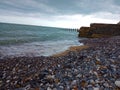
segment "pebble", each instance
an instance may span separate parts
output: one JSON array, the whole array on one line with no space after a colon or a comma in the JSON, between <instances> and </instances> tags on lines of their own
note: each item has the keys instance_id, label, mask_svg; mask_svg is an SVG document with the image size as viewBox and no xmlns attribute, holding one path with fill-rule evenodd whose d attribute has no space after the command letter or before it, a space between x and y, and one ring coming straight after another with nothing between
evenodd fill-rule
<instances>
[{"instance_id":1,"label":"pebble","mask_svg":"<svg viewBox=\"0 0 120 90\"><path fill-rule=\"evenodd\" d=\"M95 81L93 80L94 79L90 80L90 83L93 85L95 85Z\"/></svg>"},{"instance_id":2,"label":"pebble","mask_svg":"<svg viewBox=\"0 0 120 90\"><path fill-rule=\"evenodd\" d=\"M120 88L120 81L115 81L115 85Z\"/></svg>"},{"instance_id":3,"label":"pebble","mask_svg":"<svg viewBox=\"0 0 120 90\"><path fill-rule=\"evenodd\" d=\"M84 87L87 85L87 82L84 80L82 80L80 84L83 88Z\"/></svg>"},{"instance_id":4,"label":"pebble","mask_svg":"<svg viewBox=\"0 0 120 90\"><path fill-rule=\"evenodd\" d=\"M0 81L0 88L2 85L2 81Z\"/></svg>"},{"instance_id":5,"label":"pebble","mask_svg":"<svg viewBox=\"0 0 120 90\"><path fill-rule=\"evenodd\" d=\"M29 85L28 85L24 87L25 90L29 90L31 86Z\"/></svg>"},{"instance_id":6,"label":"pebble","mask_svg":"<svg viewBox=\"0 0 120 90\"><path fill-rule=\"evenodd\" d=\"M76 79L75 81L74 79L71 84L74 85L78 84L77 83Z\"/></svg>"},{"instance_id":7,"label":"pebble","mask_svg":"<svg viewBox=\"0 0 120 90\"><path fill-rule=\"evenodd\" d=\"M52 90L49 86L47 89L48 90Z\"/></svg>"},{"instance_id":8,"label":"pebble","mask_svg":"<svg viewBox=\"0 0 120 90\"><path fill-rule=\"evenodd\" d=\"M46 78L49 79L54 79L55 77L55 75L47 75Z\"/></svg>"},{"instance_id":9,"label":"pebble","mask_svg":"<svg viewBox=\"0 0 120 90\"><path fill-rule=\"evenodd\" d=\"M120 65L120 52L117 51L120 47L120 36L116 36L118 37L108 38L94 39L90 39L82 41L86 45L90 44L92 45L90 48L75 52L69 52L66 56L52 57L53 56L47 57L42 57L44 56L38 57L21 57L7 58L3 58L3 60L0 60L0 89L3 90L101 90L113 90L116 88L120 88L120 80L119 82L120 76L120 69L119 71Z\"/></svg>"},{"instance_id":10,"label":"pebble","mask_svg":"<svg viewBox=\"0 0 120 90\"><path fill-rule=\"evenodd\" d=\"M9 80L5 81L8 83L11 81Z\"/></svg>"},{"instance_id":11,"label":"pebble","mask_svg":"<svg viewBox=\"0 0 120 90\"><path fill-rule=\"evenodd\" d=\"M79 78L83 75L79 74L75 77Z\"/></svg>"},{"instance_id":12,"label":"pebble","mask_svg":"<svg viewBox=\"0 0 120 90\"><path fill-rule=\"evenodd\" d=\"M95 87L94 86L93 90L101 90L99 88Z\"/></svg>"}]
</instances>

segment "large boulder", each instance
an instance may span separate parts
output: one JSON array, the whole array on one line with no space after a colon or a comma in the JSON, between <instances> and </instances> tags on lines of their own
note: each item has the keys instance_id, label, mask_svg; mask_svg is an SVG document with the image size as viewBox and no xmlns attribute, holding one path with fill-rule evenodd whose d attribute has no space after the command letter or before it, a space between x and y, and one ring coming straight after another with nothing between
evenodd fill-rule
<instances>
[{"instance_id":1,"label":"large boulder","mask_svg":"<svg viewBox=\"0 0 120 90\"><path fill-rule=\"evenodd\" d=\"M116 24L119 24L120 26L120 21Z\"/></svg>"},{"instance_id":2,"label":"large boulder","mask_svg":"<svg viewBox=\"0 0 120 90\"><path fill-rule=\"evenodd\" d=\"M78 36L81 37L85 37L86 36L87 38L88 34L88 33L90 29L90 27L81 27L79 31L78 30L79 34Z\"/></svg>"},{"instance_id":3,"label":"large boulder","mask_svg":"<svg viewBox=\"0 0 120 90\"><path fill-rule=\"evenodd\" d=\"M81 27L79 31L79 37L85 37L94 38L107 37L120 35L120 25L118 24L105 24L97 23L94 23L90 24L90 27Z\"/></svg>"}]
</instances>

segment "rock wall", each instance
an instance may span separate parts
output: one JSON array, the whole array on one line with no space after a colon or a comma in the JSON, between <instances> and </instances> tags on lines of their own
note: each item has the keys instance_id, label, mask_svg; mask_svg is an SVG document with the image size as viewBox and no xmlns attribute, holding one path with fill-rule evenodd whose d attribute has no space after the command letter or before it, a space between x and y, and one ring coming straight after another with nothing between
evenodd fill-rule
<instances>
[{"instance_id":1,"label":"rock wall","mask_svg":"<svg viewBox=\"0 0 120 90\"><path fill-rule=\"evenodd\" d=\"M81 27L78 32L79 32L79 35L77 36L81 37L94 38L107 37L120 35L120 25L118 24L106 24L96 23L92 23L91 25L90 23L90 27Z\"/></svg>"},{"instance_id":2,"label":"rock wall","mask_svg":"<svg viewBox=\"0 0 120 90\"><path fill-rule=\"evenodd\" d=\"M79 34L79 38L80 37L88 36L88 34L90 27L81 27L79 31L78 29Z\"/></svg>"}]
</instances>

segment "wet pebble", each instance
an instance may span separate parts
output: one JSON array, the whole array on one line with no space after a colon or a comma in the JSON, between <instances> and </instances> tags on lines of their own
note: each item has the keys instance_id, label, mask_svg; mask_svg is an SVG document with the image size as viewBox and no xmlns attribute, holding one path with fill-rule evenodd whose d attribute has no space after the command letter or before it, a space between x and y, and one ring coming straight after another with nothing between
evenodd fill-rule
<instances>
[{"instance_id":1,"label":"wet pebble","mask_svg":"<svg viewBox=\"0 0 120 90\"><path fill-rule=\"evenodd\" d=\"M115 80L115 85L120 88L120 81L118 79L116 82Z\"/></svg>"}]
</instances>

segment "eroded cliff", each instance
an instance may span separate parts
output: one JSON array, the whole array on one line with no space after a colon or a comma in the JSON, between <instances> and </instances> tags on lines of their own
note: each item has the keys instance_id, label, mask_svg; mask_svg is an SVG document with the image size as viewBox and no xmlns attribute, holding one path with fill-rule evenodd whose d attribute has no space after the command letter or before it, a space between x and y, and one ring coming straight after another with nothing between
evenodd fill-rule
<instances>
[{"instance_id":1,"label":"eroded cliff","mask_svg":"<svg viewBox=\"0 0 120 90\"><path fill-rule=\"evenodd\" d=\"M109 24L97 23L93 23L89 25L91 26L89 27L82 27L78 30L79 34L78 36L80 37L95 38L105 37L116 36L120 35L120 24Z\"/></svg>"}]
</instances>

